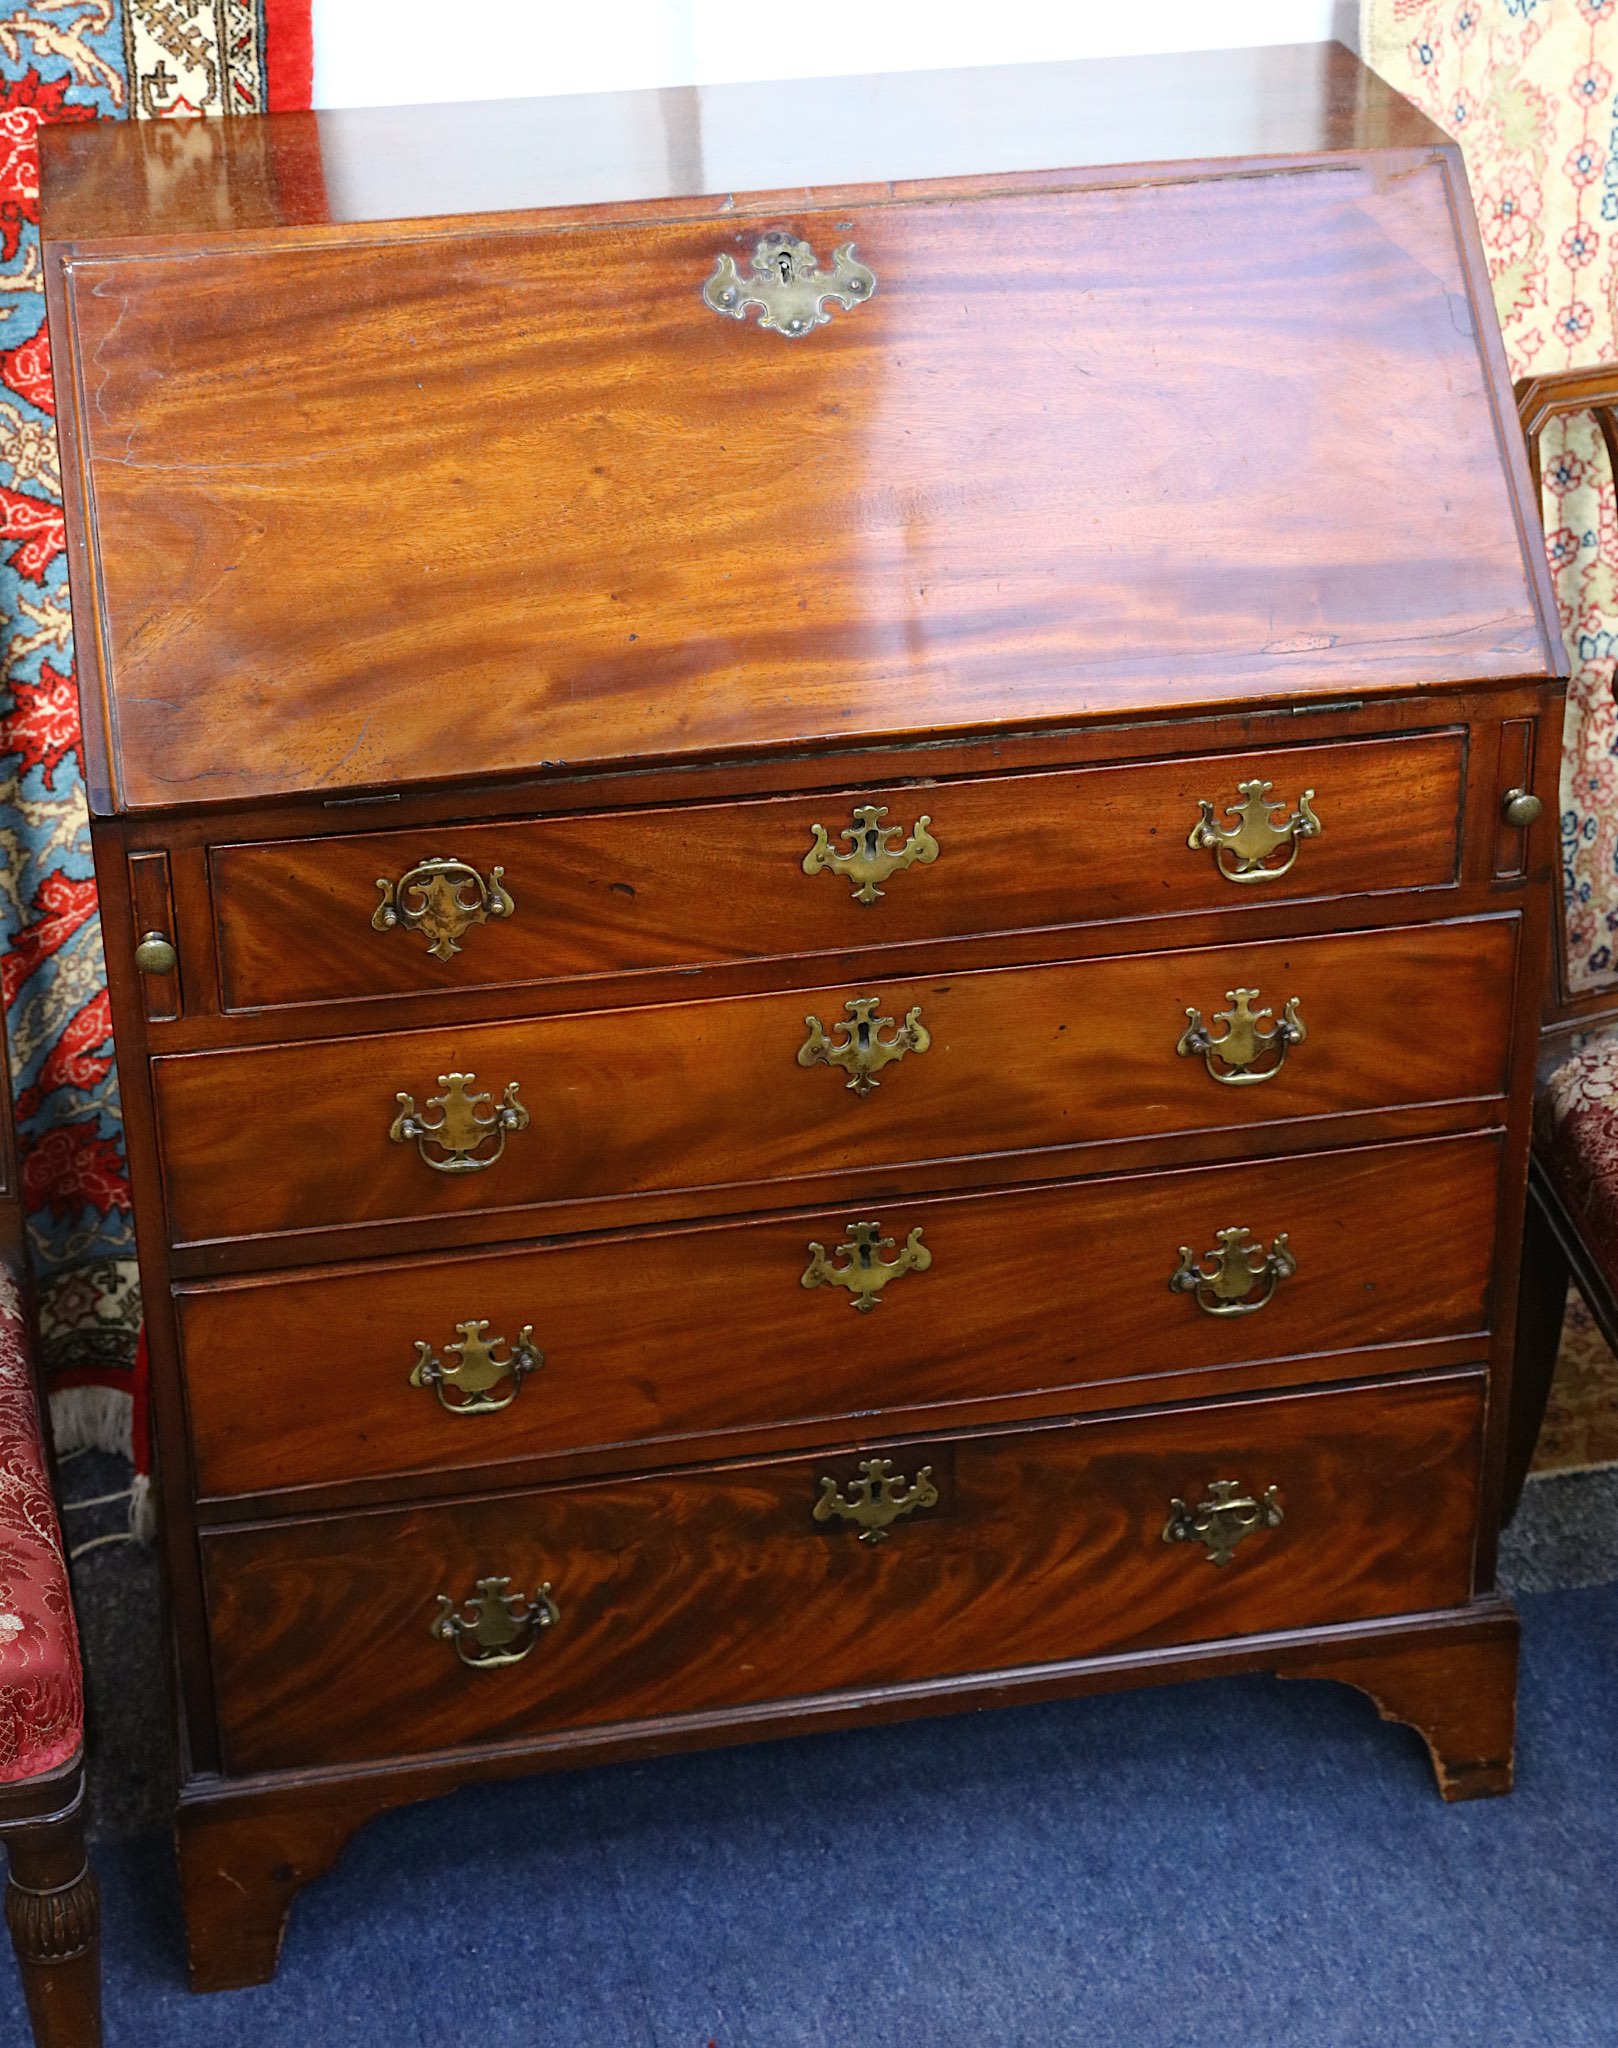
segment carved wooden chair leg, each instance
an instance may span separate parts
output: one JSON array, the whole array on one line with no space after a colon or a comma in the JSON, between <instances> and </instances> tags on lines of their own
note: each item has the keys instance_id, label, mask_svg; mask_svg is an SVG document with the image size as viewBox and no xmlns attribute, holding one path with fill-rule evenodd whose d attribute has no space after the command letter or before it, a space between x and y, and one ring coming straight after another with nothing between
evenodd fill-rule
<instances>
[{"instance_id":1,"label":"carved wooden chair leg","mask_svg":"<svg viewBox=\"0 0 1618 2048\"><path fill-rule=\"evenodd\" d=\"M17 1958L37 2048L100 2048L102 2038L100 1972L100 1890L87 1858L81 1800L66 1814L6 1826L0 1833L9 1858L9 1877L5 1894L5 1916Z\"/></svg>"}]
</instances>

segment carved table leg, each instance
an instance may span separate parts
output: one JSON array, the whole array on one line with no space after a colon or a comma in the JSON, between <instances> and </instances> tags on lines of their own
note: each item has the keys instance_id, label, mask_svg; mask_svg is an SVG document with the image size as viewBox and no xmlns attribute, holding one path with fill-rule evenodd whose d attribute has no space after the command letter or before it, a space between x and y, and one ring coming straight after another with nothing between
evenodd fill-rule
<instances>
[{"instance_id":1,"label":"carved table leg","mask_svg":"<svg viewBox=\"0 0 1618 2048\"><path fill-rule=\"evenodd\" d=\"M1410 1725L1426 1741L1443 1798L1452 1801L1508 1792L1512 1787L1519 1623L1508 1602L1492 1598L1472 1614L1416 1627L1383 1640L1328 1646L1286 1662L1278 1676L1344 1681L1369 1695L1384 1719Z\"/></svg>"},{"instance_id":2,"label":"carved table leg","mask_svg":"<svg viewBox=\"0 0 1618 2048\"><path fill-rule=\"evenodd\" d=\"M102 2040L100 1972L100 1891L86 1858L82 1811L64 1817L6 1831L10 1870L4 1906L38 2048L98 2048Z\"/></svg>"},{"instance_id":3,"label":"carved table leg","mask_svg":"<svg viewBox=\"0 0 1618 2048\"><path fill-rule=\"evenodd\" d=\"M275 1973L290 1905L300 1889L333 1867L352 1833L367 1820L412 1798L410 1791L366 1784L358 1789L316 1784L257 1794L225 1794L182 1804L177 1825L178 1856L187 1932L191 1987L197 1991L233 1989L269 1981Z\"/></svg>"}]
</instances>

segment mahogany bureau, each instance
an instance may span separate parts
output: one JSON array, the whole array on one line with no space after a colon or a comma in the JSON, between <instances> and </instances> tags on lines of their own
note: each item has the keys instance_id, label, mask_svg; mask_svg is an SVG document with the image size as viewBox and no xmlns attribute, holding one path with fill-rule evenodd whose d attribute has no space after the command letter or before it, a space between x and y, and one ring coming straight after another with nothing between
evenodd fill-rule
<instances>
[{"instance_id":1,"label":"mahogany bureau","mask_svg":"<svg viewBox=\"0 0 1618 2048\"><path fill-rule=\"evenodd\" d=\"M153 1361L180 1780L179 1837L197 1985L268 1976L289 1901L368 1815L475 1777L1248 1668L1349 1680L1426 1737L1448 1797L1508 1787L1517 1635L1493 1566L1564 665L1497 331L1457 151L1339 48L449 108L46 130L44 212L94 832Z\"/></svg>"}]
</instances>

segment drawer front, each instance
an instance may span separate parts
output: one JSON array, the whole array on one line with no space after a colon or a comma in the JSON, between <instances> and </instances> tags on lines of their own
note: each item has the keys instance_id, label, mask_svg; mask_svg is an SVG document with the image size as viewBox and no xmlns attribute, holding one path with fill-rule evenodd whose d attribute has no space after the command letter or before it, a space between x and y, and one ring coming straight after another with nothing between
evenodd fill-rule
<instances>
[{"instance_id":1,"label":"drawer front","mask_svg":"<svg viewBox=\"0 0 1618 2048\"><path fill-rule=\"evenodd\" d=\"M378 995L544 982L1288 900L1440 885L1456 878L1465 735L1450 731L1402 738L801 797L216 847L210 864L226 1008L249 1009ZM1223 827L1245 781L1270 782L1279 825L1298 817L1304 791L1321 832L1253 858L1262 875L1231 881L1246 855L1187 843L1205 800ZM826 866L804 872L821 826L837 856L861 806L883 806L894 852L905 849L923 815L936 852L875 881Z\"/></svg>"},{"instance_id":2,"label":"drawer front","mask_svg":"<svg viewBox=\"0 0 1618 2048\"><path fill-rule=\"evenodd\" d=\"M1245 1128L1297 1117L1493 1096L1504 1088L1518 924L1516 916L976 973L950 977L163 1058L153 1062L172 1229L178 1242L716 1188L733 1189L732 1209L754 1205L742 1191L826 1175L960 1158L1011 1159L1018 1178L1049 1177L1054 1147L1164 1133ZM873 1074L812 1062L814 1016L830 1052L846 1051L855 1033L848 1006L868 998L886 1024L877 1037L901 1044L910 1012L929 1039ZM1254 1051L1235 990L1279 1032L1291 1003L1308 1037ZM1252 1061L1245 1066L1185 1047L1190 1006L1213 1037ZM402 1117L444 1124L437 1138ZM504 1115L524 1128L472 1124Z\"/></svg>"},{"instance_id":3,"label":"drawer front","mask_svg":"<svg viewBox=\"0 0 1618 2048\"><path fill-rule=\"evenodd\" d=\"M226 1767L239 1772L519 1739L669 1714L701 1712L1461 1604L1468 1598L1483 1402L1481 1374L1461 1375L868 1450L891 1461L865 1478L878 1514L907 1506L900 1480L917 1489L907 1510L880 1539L848 1512L858 1506L860 1452L618 1481L472 1502L209 1534L202 1539ZM480 1624L479 1581L503 1580L532 1601L543 1583L559 1613L551 1627L522 1626L489 1588ZM1210 1516L1220 1481L1255 1506ZM478 1670L462 1658L501 1655L519 1660ZM1231 1543L1241 1518L1261 1523Z\"/></svg>"},{"instance_id":4,"label":"drawer front","mask_svg":"<svg viewBox=\"0 0 1618 2048\"><path fill-rule=\"evenodd\" d=\"M1500 1140L1483 1134L1355 1151L880 1206L892 1278L865 1298L834 1281L806 1288L816 1240L830 1251L849 1235L844 1211L301 1276L185 1288L177 1296L199 1486L211 1496L364 1478L813 1423L837 1438L879 1416L912 1418L938 1406L1045 1391L1052 1407L1072 1407L1075 1390L1111 1382L1113 1407L1151 1376L1482 1333L1488 1325ZM901 1249L915 1229L931 1263L906 1269ZM1191 1285L1181 1246L1203 1276L1230 1269L1231 1280ZM1222 1262L1220 1232L1250 1232Z\"/></svg>"}]
</instances>

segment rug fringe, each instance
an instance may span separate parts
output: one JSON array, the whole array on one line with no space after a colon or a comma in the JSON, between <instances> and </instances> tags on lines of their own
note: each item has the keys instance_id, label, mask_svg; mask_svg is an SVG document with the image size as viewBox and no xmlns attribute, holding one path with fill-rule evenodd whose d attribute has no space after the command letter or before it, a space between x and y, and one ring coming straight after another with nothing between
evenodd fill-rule
<instances>
[{"instance_id":1,"label":"rug fringe","mask_svg":"<svg viewBox=\"0 0 1618 2048\"><path fill-rule=\"evenodd\" d=\"M133 1458L133 1399L127 1390L112 1386L88 1384L51 1390L50 1407L52 1431L58 1455L86 1449Z\"/></svg>"},{"instance_id":2,"label":"rug fringe","mask_svg":"<svg viewBox=\"0 0 1618 2048\"><path fill-rule=\"evenodd\" d=\"M52 1432L58 1456L78 1451L100 1451L132 1460L134 1404L130 1393L118 1387L88 1384L52 1390L50 1400ZM132 1476L128 1515L129 1535L136 1541L149 1545L156 1535L156 1507L150 1475L135 1472Z\"/></svg>"},{"instance_id":3,"label":"rug fringe","mask_svg":"<svg viewBox=\"0 0 1618 2048\"><path fill-rule=\"evenodd\" d=\"M148 1474L135 1473L133 1480L130 1499L129 1522L131 1538L143 1544L151 1544L156 1538L156 1503L151 1478Z\"/></svg>"}]
</instances>

